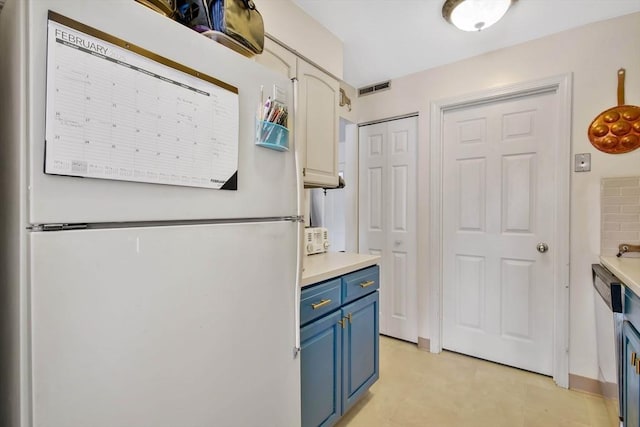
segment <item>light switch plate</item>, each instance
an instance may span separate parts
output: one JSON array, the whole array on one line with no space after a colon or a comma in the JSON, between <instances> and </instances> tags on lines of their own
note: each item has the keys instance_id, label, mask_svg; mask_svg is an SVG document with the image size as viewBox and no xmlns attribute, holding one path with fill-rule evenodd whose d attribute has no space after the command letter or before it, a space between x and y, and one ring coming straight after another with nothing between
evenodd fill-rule
<instances>
[{"instance_id":1,"label":"light switch plate","mask_svg":"<svg viewBox=\"0 0 640 427\"><path fill-rule=\"evenodd\" d=\"M575 172L587 172L591 170L591 158L590 153L581 153L579 154L575 154Z\"/></svg>"}]
</instances>

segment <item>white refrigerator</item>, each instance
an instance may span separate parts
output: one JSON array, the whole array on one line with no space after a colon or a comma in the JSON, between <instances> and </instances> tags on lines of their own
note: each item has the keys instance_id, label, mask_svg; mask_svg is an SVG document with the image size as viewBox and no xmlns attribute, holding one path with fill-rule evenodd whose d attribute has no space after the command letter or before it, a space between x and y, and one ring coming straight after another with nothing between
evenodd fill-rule
<instances>
[{"instance_id":1,"label":"white refrigerator","mask_svg":"<svg viewBox=\"0 0 640 427\"><path fill-rule=\"evenodd\" d=\"M301 262L301 185L291 134L289 151L277 151L255 145L257 107L273 93L293 112L293 85L289 80L131 0L88 1L78 0L8 0L0 15L0 176L2 256L0 262L0 425L15 427L292 427L300 425L300 392L298 312ZM229 155L237 167L236 190L196 187L183 180L174 185L134 181L145 177L106 179L88 177L92 163L73 162L71 176L51 172L45 140L53 137L47 129L53 95L50 74L58 58L51 58L51 12L215 78L238 90L228 123L217 116L216 130L236 120L237 150ZM64 124L89 129L87 122ZM113 148L122 141L113 133Z\"/></svg>"}]
</instances>

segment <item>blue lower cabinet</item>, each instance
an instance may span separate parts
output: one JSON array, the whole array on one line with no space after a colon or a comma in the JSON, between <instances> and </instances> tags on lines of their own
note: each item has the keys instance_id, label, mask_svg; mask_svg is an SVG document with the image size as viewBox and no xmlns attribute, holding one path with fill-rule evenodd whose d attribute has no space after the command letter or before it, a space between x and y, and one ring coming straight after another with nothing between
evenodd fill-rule
<instances>
[{"instance_id":1,"label":"blue lower cabinet","mask_svg":"<svg viewBox=\"0 0 640 427\"><path fill-rule=\"evenodd\" d=\"M343 412L347 412L379 377L379 339L378 335L379 327L379 295L377 291L342 308L343 319L348 321L343 330L342 341L343 350L342 407Z\"/></svg>"},{"instance_id":2,"label":"blue lower cabinet","mask_svg":"<svg viewBox=\"0 0 640 427\"><path fill-rule=\"evenodd\" d=\"M623 358L622 362L623 380L623 417L625 427L640 427L640 336L631 323L625 321L623 325Z\"/></svg>"},{"instance_id":3,"label":"blue lower cabinet","mask_svg":"<svg viewBox=\"0 0 640 427\"><path fill-rule=\"evenodd\" d=\"M301 342L301 367L302 427L329 427L334 425L362 396L379 377L379 295L377 291L379 276L379 266L373 266L341 277L342 298L335 285L335 279L310 286L302 290L301 300L302 315ZM316 319L320 309L332 311Z\"/></svg>"},{"instance_id":4,"label":"blue lower cabinet","mask_svg":"<svg viewBox=\"0 0 640 427\"><path fill-rule=\"evenodd\" d=\"M341 313L339 310L306 326L301 329L301 371L302 423L303 427L331 426L339 419L342 413L341 379L342 361L342 338Z\"/></svg>"}]
</instances>

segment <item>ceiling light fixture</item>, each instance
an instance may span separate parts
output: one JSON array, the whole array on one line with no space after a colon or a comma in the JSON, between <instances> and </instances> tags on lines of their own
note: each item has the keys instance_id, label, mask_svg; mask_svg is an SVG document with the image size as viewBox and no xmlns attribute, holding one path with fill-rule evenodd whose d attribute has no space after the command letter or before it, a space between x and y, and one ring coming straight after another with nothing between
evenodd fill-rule
<instances>
[{"instance_id":1,"label":"ceiling light fixture","mask_svg":"<svg viewBox=\"0 0 640 427\"><path fill-rule=\"evenodd\" d=\"M458 28L465 31L479 31L487 28L499 21L505 14L511 5L515 0L446 0L442 8L442 16L449 22Z\"/></svg>"}]
</instances>

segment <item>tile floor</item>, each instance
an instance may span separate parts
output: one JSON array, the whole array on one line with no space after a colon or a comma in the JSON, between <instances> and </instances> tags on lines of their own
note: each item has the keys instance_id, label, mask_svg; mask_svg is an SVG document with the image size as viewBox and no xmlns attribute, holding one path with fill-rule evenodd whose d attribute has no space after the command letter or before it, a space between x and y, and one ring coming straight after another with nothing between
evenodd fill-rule
<instances>
[{"instance_id":1,"label":"tile floor","mask_svg":"<svg viewBox=\"0 0 640 427\"><path fill-rule=\"evenodd\" d=\"M420 350L413 344L381 336L380 349L380 378L358 404L346 414L336 427L499 427L503 426L514 427L612 427L617 425L613 417L614 403L594 395L558 388L551 378L450 352L433 354Z\"/></svg>"}]
</instances>

